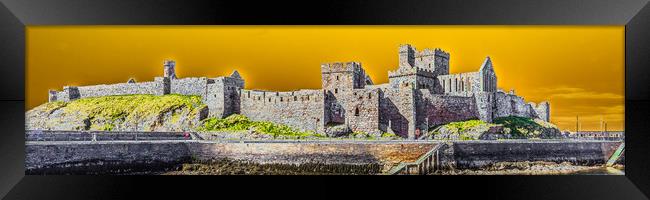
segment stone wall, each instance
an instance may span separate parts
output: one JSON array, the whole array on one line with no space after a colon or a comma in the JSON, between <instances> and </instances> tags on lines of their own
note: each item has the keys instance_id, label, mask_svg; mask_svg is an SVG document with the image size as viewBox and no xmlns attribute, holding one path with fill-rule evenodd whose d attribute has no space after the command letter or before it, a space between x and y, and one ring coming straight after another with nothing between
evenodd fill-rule
<instances>
[{"instance_id":1,"label":"stone wall","mask_svg":"<svg viewBox=\"0 0 650 200\"><path fill-rule=\"evenodd\" d=\"M181 132L145 132L123 131L60 131L38 130L26 130L25 141L90 141L94 140L99 141L128 140L187 140L192 138Z\"/></svg>"},{"instance_id":2,"label":"stone wall","mask_svg":"<svg viewBox=\"0 0 650 200\"><path fill-rule=\"evenodd\" d=\"M531 118L538 118L547 121L549 120L548 110L549 108L548 103L544 103L544 102L539 105L542 107L535 106L534 103L526 103L522 97L517 96L513 94L507 94L503 92L499 91L494 93L495 99L496 101L494 114L494 118L511 116L515 116Z\"/></svg>"},{"instance_id":3,"label":"stone wall","mask_svg":"<svg viewBox=\"0 0 650 200\"><path fill-rule=\"evenodd\" d=\"M241 105L240 95L241 90L244 86L244 81L238 78L224 77L217 77L219 78L209 79L208 81L206 95L207 95L204 99L205 104L208 105L210 112L210 117L216 117L223 118L228 116L232 114L240 113Z\"/></svg>"},{"instance_id":4,"label":"stone wall","mask_svg":"<svg viewBox=\"0 0 650 200\"><path fill-rule=\"evenodd\" d=\"M177 164L190 161L191 153L187 145L179 142L146 141L134 142L120 142L98 141L96 142L27 142L25 147L25 166L27 174L32 174L51 173L55 174L64 173L78 173L83 174L93 171L112 171L127 168L137 167L138 168L153 168L159 165L168 165Z\"/></svg>"},{"instance_id":5,"label":"stone wall","mask_svg":"<svg viewBox=\"0 0 650 200\"><path fill-rule=\"evenodd\" d=\"M494 117L495 100L494 93L488 92L476 92L478 93L474 93L474 98L476 106L476 108L478 112L478 118L484 121L488 122L492 122Z\"/></svg>"},{"instance_id":6,"label":"stone wall","mask_svg":"<svg viewBox=\"0 0 650 200\"><path fill-rule=\"evenodd\" d=\"M80 98L98 97L116 95L146 94L157 95L165 94L166 82L162 79L157 79L151 82L129 83L106 84L87 86L66 86L61 92L53 91L49 91L49 101L68 101Z\"/></svg>"},{"instance_id":7,"label":"stone wall","mask_svg":"<svg viewBox=\"0 0 650 200\"><path fill-rule=\"evenodd\" d=\"M248 90L241 90L240 101L241 99L241 114L246 116L255 121L268 121L276 123L288 125L301 130L308 131L323 132L325 116L324 109L324 94L323 90L304 90L285 92L275 92Z\"/></svg>"},{"instance_id":8,"label":"stone wall","mask_svg":"<svg viewBox=\"0 0 650 200\"><path fill-rule=\"evenodd\" d=\"M70 173L74 173L74 169L115 170L136 165L170 165L187 162L190 158L204 162L221 159L228 159L258 163L299 164L311 163L328 164L347 164L351 165L378 164L383 165L383 172L402 162L413 162L436 145L432 143L414 142L385 143L367 142L320 142L316 143L292 142L258 143L235 143L182 141L102 142L27 142L26 147L26 153L25 166L28 174L36 174L46 172L64 171Z\"/></svg>"},{"instance_id":9,"label":"stone wall","mask_svg":"<svg viewBox=\"0 0 650 200\"><path fill-rule=\"evenodd\" d=\"M391 88L384 88L380 101L380 128L384 131L390 133L394 133L399 136L411 138L415 138L416 120L416 103L415 90L410 88Z\"/></svg>"},{"instance_id":10,"label":"stone wall","mask_svg":"<svg viewBox=\"0 0 650 200\"><path fill-rule=\"evenodd\" d=\"M115 95L145 94L158 95L162 95L164 91L163 90L163 82L154 82L126 83L122 83L106 85L82 86L77 87L79 92L80 98L97 97Z\"/></svg>"},{"instance_id":11,"label":"stone wall","mask_svg":"<svg viewBox=\"0 0 650 200\"><path fill-rule=\"evenodd\" d=\"M194 95L201 96L205 100L207 93L207 88L208 83L212 83L214 81L205 77L200 77L198 78L193 78L171 79L171 89L170 93L173 94L190 95Z\"/></svg>"},{"instance_id":12,"label":"stone wall","mask_svg":"<svg viewBox=\"0 0 650 200\"><path fill-rule=\"evenodd\" d=\"M426 91L418 91L419 96L418 99L418 110L423 111L418 114L418 127L422 130L427 130L431 127L456 121L462 121L472 119L479 119L480 117L474 98L470 97L439 95L433 95Z\"/></svg>"},{"instance_id":13,"label":"stone wall","mask_svg":"<svg viewBox=\"0 0 650 200\"><path fill-rule=\"evenodd\" d=\"M345 106L344 106L346 115L347 123L352 131L359 131L368 133L376 136L380 136L382 132L381 132L379 127L380 93L380 89L355 89L350 97L346 99Z\"/></svg>"},{"instance_id":14,"label":"stone wall","mask_svg":"<svg viewBox=\"0 0 650 200\"><path fill-rule=\"evenodd\" d=\"M228 159L258 163L297 164L309 163L362 165L367 164L381 164L385 172L401 162L413 162L437 145L443 145L440 149L440 162L444 168L478 168L498 162L511 162L534 161L567 162L582 165L604 164L621 142L603 141L460 141L444 143L402 141L385 143L381 142L286 142L234 143L191 141L141 141L137 142L123 141L100 141L98 142L26 142L25 166L27 174L54 173L85 173L89 170L122 170L126 167L138 166L148 169L160 165L171 165L188 162L192 159L204 162L221 159Z\"/></svg>"},{"instance_id":15,"label":"stone wall","mask_svg":"<svg viewBox=\"0 0 650 200\"><path fill-rule=\"evenodd\" d=\"M472 141L462 142L458 141L447 145L442 148L443 156L443 165L462 169L483 167L498 162L544 161L555 162L569 162L580 165L584 165L605 164L621 142L601 141L498 141Z\"/></svg>"}]
</instances>

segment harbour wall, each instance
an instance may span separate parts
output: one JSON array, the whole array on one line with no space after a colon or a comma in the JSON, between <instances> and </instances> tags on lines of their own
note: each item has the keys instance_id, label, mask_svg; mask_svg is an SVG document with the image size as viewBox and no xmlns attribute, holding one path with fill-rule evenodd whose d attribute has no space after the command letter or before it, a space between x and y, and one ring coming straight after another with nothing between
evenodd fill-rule
<instances>
[{"instance_id":1,"label":"harbour wall","mask_svg":"<svg viewBox=\"0 0 650 200\"><path fill-rule=\"evenodd\" d=\"M620 141L577 141L573 140L537 141L526 141L514 140L512 141L469 141L446 143L441 149L442 158L441 159L442 167L464 169L473 169L488 166L493 163L502 162L540 161L557 162L569 162L576 165L597 165L606 163L609 158L622 142Z\"/></svg>"},{"instance_id":2,"label":"harbour wall","mask_svg":"<svg viewBox=\"0 0 650 200\"><path fill-rule=\"evenodd\" d=\"M441 149L440 160L443 167L466 168L474 168L488 165L495 162L538 161L569 162L582 165L603 164L621 142L603 141L533 141L519 142L515 141L499 142L482 141L445 143L441 142L399 141L269 141L243 142L185 141L31 141L26 143L26 174L83 174L91 172L104 173L115 171L142 169L151 170L167 168L190 162L208 162L221 159L226 159L265 164L294 164L315 163L329 165L361 165L376 164L381 165L384 172L402 162L413 162L437 145L444 145Z\"/></svg>"}]
</instances>

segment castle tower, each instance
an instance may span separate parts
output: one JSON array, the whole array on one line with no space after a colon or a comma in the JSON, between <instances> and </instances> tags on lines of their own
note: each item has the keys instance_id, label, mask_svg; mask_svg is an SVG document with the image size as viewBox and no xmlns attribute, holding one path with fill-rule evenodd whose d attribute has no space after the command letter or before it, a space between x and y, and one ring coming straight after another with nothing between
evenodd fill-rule
<instances>
[{"instance_id":1,"label":"castle tower","mask_svg":"<svg viewBox=\"0 0 650 200\"><path fill-rule=\"evenodd\" d=\"M448 74L448 62L449 54L439 49L432 50L430 49L426 49L419 53L414 47L409 44L403 44L399 46L399 68L394 71L388 71L390 87L397 88L429 89L429 91L434 92L441 90L441 87L437 84L436 77L441 74Z\"/></svg>"},{"instance_id":2,"label":"castle tower","mask_svg":"<svg viewBox=\"0 0 650 200\"><path fill-rule=\"evenodd\" d=\"M436 75L448 75L449 73L449 66L450 54L438 48L434 50L434 66L433 70Z\"/></svg>"},{"instance_id":3,"label":"castle tower","mask_svg":"<svg viewBox=\"0 0 650 200\"><path fill-rule=\"evenodd\" d=\"M406 67L414 67L416 66L415 59L416 55L416 51L414 47L413 47L409 44L401 44L399 47L399 68Z\"/></svg>"},{"instance_id":4,"label":"castle tower","mask_svg":"<svg viewBox=\"0 0 650 200\"><path fill-rule=\"evenodd\" d=\"M164 71L164 77L167 77L171 79L176 79L175 68L175 61L173 60L167 59L163 61Z\"/></svg>"},{"instance_id":5,"label":"castle tower","mask_svg":"<svg viewBox=\"0 0 650 200\"><path fill-rule=\"evenodd\" d=\"M446 52L438 48L434 49L425 49L421 52L415 51L415 66L424 69L434 72L434 74L439 75L445 75L449 74L449 53Z\"/></svg>"},{"instance_id":6,"label":"castle tower","mask_svg":"<svg viewBox=\"0 0 650 200\"><path fill-rule=\"evenodd\" d=\"M361 64L357 62L347 62L345 63L339 62L337 63L327 63L321 65L322 81L322 88L335 94L345 93L350 92L354 89L364 88L367 82L366 79L367 77L364 70L361 68Z\"/></svg>"}]
</instances>

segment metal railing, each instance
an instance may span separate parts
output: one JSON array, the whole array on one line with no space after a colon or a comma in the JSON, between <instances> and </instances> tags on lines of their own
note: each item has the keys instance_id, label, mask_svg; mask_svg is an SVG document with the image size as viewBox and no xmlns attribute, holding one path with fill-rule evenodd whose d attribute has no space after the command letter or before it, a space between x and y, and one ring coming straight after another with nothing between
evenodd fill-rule
<instances>
[{"instance_id":1,"label":"metal railing","mask_svg":"<svg viewBox=\"0 0 650 200\"><path fill-rule=\"evenodd\" d=\"M421 156L416 161L412 162L403 162L394 167L385 174L389 175L406 174L408 175L413 174L425 175L434 172L440 168L439 150L443 144L437 144L436 146L426 153Z\"/></svg>"}]
</instances>

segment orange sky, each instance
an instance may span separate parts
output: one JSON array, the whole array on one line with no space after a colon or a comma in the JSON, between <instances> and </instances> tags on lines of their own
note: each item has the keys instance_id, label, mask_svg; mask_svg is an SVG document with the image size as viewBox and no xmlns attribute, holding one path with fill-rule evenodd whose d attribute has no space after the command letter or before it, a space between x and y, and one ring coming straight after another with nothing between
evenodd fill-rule
<instances>
[{"instance_id":1,"label":"orange sky","mask_svg":"<svg viewBox=\"0 0 650 200\"><path fill-rule=\"evenodd\" d=\"M178 77L205 76L211 77L229 75L232 70L237 69L246 81L246 89L293 90L303 88L320 88L320 63L340 61L359 61L376 84L388 82L387 71L395 69L398 63L397 49L400 43L411 43L419 50L426 48L441 48L451 53L451 73L476 71L485 57L491 56L498 79L498 86L506 91L512 89L527 100L536 102L548 100L551 104L551 121L559 125L561 129L575 130L575 116L580 114L581 130L600 130L601 117L608 122L608 130L624 130L624 26L619 26L27 26L26 109L30 109L47 101L47 89L61 90L64 85L83 85L125 82L132 77L139 81L151 81L156 76L162 76L162 62L166 57L176 60Z\"/></svg>"}]
</instances>

